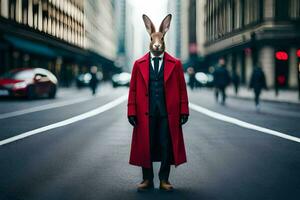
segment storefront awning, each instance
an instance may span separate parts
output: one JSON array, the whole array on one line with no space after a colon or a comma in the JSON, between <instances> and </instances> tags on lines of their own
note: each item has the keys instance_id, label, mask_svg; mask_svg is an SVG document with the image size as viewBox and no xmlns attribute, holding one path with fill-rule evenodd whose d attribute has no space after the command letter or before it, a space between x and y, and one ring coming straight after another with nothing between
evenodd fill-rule
<instances>
[{"instance_id":1,"label":"storefront awning","mask_svg":"<svg viewBox=\"0 0 300 200\"><path fill-rule=\"evenodd\" d=\"M45 45L40 44L27 40L17 37L7 35L3 35L4 39L6 40L10 43L15 47L26 52L34 53L35 54L50 57L56 57L56 55L55 51Z\"/></svg>"}]
</instances>

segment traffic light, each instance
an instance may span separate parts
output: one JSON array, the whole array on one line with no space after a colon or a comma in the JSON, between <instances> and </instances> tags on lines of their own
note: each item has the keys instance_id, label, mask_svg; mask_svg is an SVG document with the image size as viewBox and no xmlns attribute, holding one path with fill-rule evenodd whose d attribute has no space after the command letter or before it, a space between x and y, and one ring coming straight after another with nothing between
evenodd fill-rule
<instances>
[{"instance_id":1,"label":"traffic light","mask_svg":"<svg viewBox=\"0 0 300 200\"><path fill-rule=\"evenodd\" d=\"M296 53L297 57L300 58L300 49L298 49Z\"/></svg>"},{"instance_id":2,"label":"traffic light","mask_svg":"<svg viewBox=\"0 0 300 200\"><path fill-rule=\"evenodd\" d=\"M280 50L275 52L275 77L276 85L278 88L282 88L287 87L288 71L289 66L288 62L289 56L287 52L282 50Z\"/></svg>"},{"instance_id":3,"label":"traffic light","mask_svg":"<svg viewBox=\"0 0 300 200\"><path fill-rule=\"evenodd\" d=\"M288 54L284 51L277 51L275 55L277 60L281 60L284 61L288 60Z\"/></svg>"},{"instance_id":4,"label":"traffic light","mask_svg":"<svg viewBox=\"0 0 300 200\"><path fill-rule=\"evenodd\" d=\"M280 86L281 86L285 85L286 79L287 78L283 75L278 75L277 77L277 81Z\"/></svg>"}]
</instances>

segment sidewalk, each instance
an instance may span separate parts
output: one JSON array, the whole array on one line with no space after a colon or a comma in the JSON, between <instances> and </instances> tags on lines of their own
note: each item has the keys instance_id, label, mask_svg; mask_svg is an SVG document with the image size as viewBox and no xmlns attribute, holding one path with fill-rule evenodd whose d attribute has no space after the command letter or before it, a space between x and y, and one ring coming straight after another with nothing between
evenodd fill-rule
<instances>
[{"instance_id":1,"label":"sidewalk","mask_svg":"<svg viewBox=\"0 0 300 200\"><path fill-rule=\"evenodd\" d=\"M271 90L263 90L261 94L261 100L266 101L278 102L291 103L295 103L300 104L300 102L298 98L298 91L294 90L279 90L279 92L278 96L275 96L275 92L274 89L269 89ZM235 94L233 86L229 86L226 90L228 96L231 97L236 98L240 98L252 100L254 99L254 95L253 90L251 90L246 87L239 87L239 91L237 95Z\"/></svg>"}]
</instances>

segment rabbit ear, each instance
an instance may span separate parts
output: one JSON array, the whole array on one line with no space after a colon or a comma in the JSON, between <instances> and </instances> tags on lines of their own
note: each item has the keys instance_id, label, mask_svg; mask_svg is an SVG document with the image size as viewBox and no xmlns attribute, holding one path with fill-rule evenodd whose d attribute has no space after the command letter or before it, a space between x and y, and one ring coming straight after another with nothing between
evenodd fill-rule
<instances>
[{"instance_id":1,"label":"rabbit ear","mask_svg":"<svg viewBox=\"0 0 300 200\"><path fill-rule=\"evenodd\" d=\"M149 34L150 35L155 32L155 27L151 20L150 19L147 15L143 14L143 16L142 16L146 29Z\"/></svg>"},{"instance_id":2,"label":"rabbit ear","mask_svg":"<svg viewBox=\"0 0 300 200\"><path fill-rule=\"evenodd\" d=\"M161 23L159 30L159 32L163 33L164 34L169 30L170 24L172 17L171 13L170 15L169 13L163 20Z\"/></svg>"}]
</instances>

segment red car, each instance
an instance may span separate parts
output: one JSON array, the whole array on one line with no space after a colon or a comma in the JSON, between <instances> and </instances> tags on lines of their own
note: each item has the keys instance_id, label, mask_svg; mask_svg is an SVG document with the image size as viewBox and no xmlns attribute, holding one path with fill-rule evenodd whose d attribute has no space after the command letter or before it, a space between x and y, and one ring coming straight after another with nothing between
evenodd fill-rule
<instances>
[{"instance_id":1,"label":"red car","mask_svg":"<svg viewBox=\"0 0 300 200\"><path fill-rule=\"evenodd\" d=\"M0 77L0 96L26 97L31 99L38 97L46 96L49 98L55 98L57 87L57 78L49 71L45 69L39 68L19 68L21 69L16 69L8 72L4 74L4 75Z\"/></svg>"}]
</instances>

